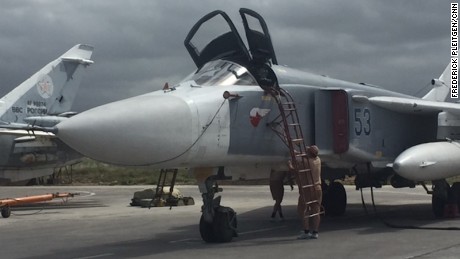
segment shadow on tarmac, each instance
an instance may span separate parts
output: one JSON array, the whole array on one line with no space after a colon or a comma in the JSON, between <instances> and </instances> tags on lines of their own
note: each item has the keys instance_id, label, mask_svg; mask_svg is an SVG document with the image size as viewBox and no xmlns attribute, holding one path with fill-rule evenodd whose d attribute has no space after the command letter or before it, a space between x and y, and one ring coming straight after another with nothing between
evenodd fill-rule
<instances>
[{"instance_id":1,"label":"shadow on tarmac","mask_svg":"<svg viewBox=\"0 0 460 259\"><path fill-rule=\"evenodd\" d=\"M206 249L206 253L208 257L224 248L228 249L248 247L280 245L295 242L302 242L302 240L296 240L300 227L300 222L296 214L296 205L283 206L286 218L284 222L268 222L272 207L268 206L249 211L238 215L239 236L229 243L223 243L207 244L202 241L198 229L199 215L196 219L196 224L188 225L172 228L166 233L157 233L152 229L154 238L141 240L134 240L98 245L76 249L60 249L43 257L47 258L60 258L64 253L68 259L87 256L87 254L113 256L121 258L146 256L153 257L163 254L184 250L196 256L195 251ZM435 226L442 227L460 226L460 219L435 219L431 212L431 204L425 203L421 204L387 205L380 205L376 206L378 214L374 214L372 207L368 205L369 215L365 211L360 204L348 204L346 215L337 217L323 216L321 224L321 234L325 235L329 232L350 230L359 235L369 235L400 231L404 229L387 227L382 220L401 225L409 225L417 227Z\"/></svg>"}]
</instances>

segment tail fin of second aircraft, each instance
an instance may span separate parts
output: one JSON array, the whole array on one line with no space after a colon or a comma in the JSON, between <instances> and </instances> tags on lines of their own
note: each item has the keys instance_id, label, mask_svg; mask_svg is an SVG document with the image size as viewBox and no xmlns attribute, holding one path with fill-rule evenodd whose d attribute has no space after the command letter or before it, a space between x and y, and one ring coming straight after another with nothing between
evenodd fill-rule
<instances>
[{"instance_id":1,"label":"tail fin of second aircraft","mask_svg":"<svg viewBox=\"0 0 460 259\"><path fill-rule=\"evenodd\" d=\"M93 63L90 59L93 51L93 47L88 45L80 44L72 48L55 60L51 62L3 97L0 101L0 120L4 122L24 122L24 118L34 116L56 115L70 111L72 105L80 84L84 68Z\"/></svg>"},{"instance_id":2,"label":"tail fin of second aircraft","mask_svg":"<svg viewBox=\"0 0 460 259\"><path fill-rule=\"evenodd\" d=\"M449 93L451 84L450 76L450 72L451 64L449 63L439 78L440 79L433 79L431 83L432 83L433 87L422 99L432 101L445 101Z\"/></svg>"}]
</instances>

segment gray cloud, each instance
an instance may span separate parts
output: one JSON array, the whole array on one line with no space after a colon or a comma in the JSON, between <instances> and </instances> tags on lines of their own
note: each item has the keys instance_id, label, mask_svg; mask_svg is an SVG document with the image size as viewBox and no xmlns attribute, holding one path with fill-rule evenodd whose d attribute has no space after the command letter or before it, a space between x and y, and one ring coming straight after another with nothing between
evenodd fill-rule
<instances>
[{"instance_id":1,"label":"gray cloud","mask_svg":"<svg viewBox=\"0 0 460 259\"><path fill-rule=\"evenodd\" d=\"M195 22L205 14L216 9L221 9L227 12L239 29L241 21L237 11L241 7L248 7L260 13L268 24L277 54L280 63L346 80L376 84L392 90L413 94L425 86L431 78L439 75L447 64L449 57L449 23L450 1L368 1L362 0L340 1L215 1L208 0L196 1L100 0L60 1L54 0L24 1L3 0L0 12L0 76L2 80L0 95L5 94L45 64L58 56L77 43L87 43L95 46L94 61L82 83L74 108L79 111L108 102L148 92L162 87L165 82L176 83L196 68L183 45L184 38Z\"/></svg>"}]
</instances>

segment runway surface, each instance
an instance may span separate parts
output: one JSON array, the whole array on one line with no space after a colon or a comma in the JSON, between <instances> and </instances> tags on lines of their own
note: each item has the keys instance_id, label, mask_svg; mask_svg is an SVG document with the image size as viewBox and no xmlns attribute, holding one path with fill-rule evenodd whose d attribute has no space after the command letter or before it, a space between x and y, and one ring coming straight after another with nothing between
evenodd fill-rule
<instances>
[{"instance_id":1,"label":"runway surface","mask_svg":"<svg viewBox=\"0 0 460 259\"><path fill-rule=\"evenodd\" d=\"M348 203L346 215L339 217L322 217L319 240L295 240L301 228L296 214L297 190L291 192L287 188L283 205L286 220L282 222L270 222L269 217L273 205L268 186L224 186L222 204L233 208L238 214L239 236L229 243L208 244L201 241L198 226L202 201L197 186L179 186L180 191L186 196L193 196L197 205L176 207L158 207L150 209L128 206L135 191L145 189L149 186L123 186L51 187L0 187L0 197L7 198L58 192L82 192L82 196L71 199L65 203L60 200L37 205L14 209L10 218L0 218L1 258L185 258L372 258L458 258L460 251L460 230L440 230L450 228L460 228L460 219L435 219L431 212L431 197L420 187L413 189L395 189L387 187L374 190L378 216L373 213L369 189L364 195L370 215L362 208L360 193L352 187L347 187ZM387 227L384 222L392 224L403 228Z\"/></svg>"}]
</instances>

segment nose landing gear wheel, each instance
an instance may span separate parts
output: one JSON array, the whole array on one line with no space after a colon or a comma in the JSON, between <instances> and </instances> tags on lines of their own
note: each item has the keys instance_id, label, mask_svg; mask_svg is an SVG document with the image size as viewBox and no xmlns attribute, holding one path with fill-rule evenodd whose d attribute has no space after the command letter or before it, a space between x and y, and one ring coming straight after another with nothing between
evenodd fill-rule
<instances>
[{"instance_id":1,"label":"nose landing gear wheel","mask_svg":"<svg viewBox=\"0 0 460 259\"><path fill-rule=\"evenodd\" d=\"M203 240L208 243L223 242L229 242L238 235L236 231L237 227L237 221L236 214L232 208L226 207L220 207L216 209L212 223L206 222L203 215L201 216L200 221L200 234Z\"/></svg>"},{"instance_id":2,"label":"nose landing gear wheel","mask_svg":"<svg viewBox=\"0 0 460 259\"><path fill-rule=\"evenodd\" d=\"M209 223L204 220L204 216L202 215L200 219L199 227L200 233L202 240L206 242L207 243L212 243L217 242L217 238L215 237L213 227L213 223Z\"/></svg>"}]
</instances>

